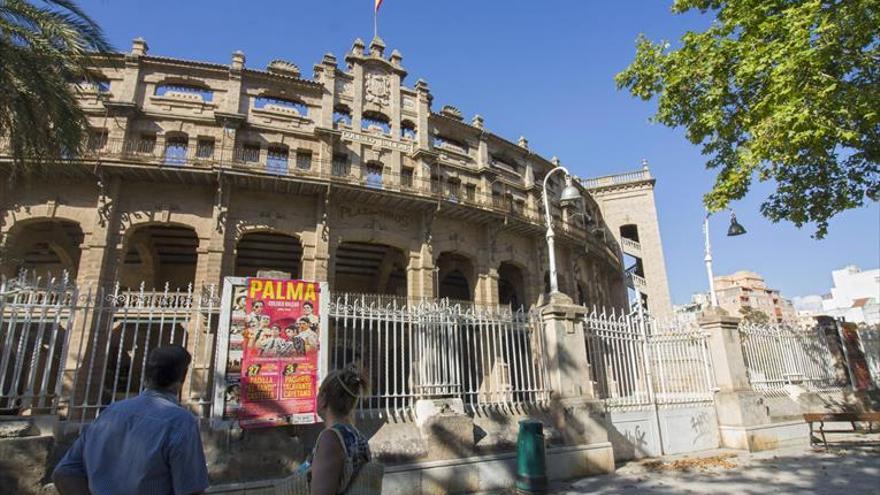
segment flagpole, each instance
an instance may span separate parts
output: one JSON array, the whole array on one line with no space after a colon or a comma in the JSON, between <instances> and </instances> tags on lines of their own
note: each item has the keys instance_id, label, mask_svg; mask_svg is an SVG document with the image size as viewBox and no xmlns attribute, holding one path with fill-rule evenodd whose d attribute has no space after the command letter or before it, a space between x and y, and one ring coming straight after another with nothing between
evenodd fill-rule
<instances>
[{"instance_id":1,"label":"flagpole","mask_svg":"<svg viewBox=\"0 0 880 495\"><path fill-rule=\"evenodd\" d=\"M374 38L378 38L378 25L377 21L378 13L378 9L374 8Z\"/></svg>"}]
</instances>

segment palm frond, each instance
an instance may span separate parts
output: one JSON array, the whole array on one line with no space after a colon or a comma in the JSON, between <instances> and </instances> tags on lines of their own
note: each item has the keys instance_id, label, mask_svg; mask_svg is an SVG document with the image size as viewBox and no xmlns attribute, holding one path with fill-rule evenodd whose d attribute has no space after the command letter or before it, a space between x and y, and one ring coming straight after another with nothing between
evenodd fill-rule
<instances>
[{"instance_id":1,"label":"palm frond","mask_svg":"<svg viewBox=\"0 0 880 495\"><path fill-rule=\"evenodd\" d=\"M26 170L51 161L72 157L81 152L87 126L87 118L77 102L73 84L95 78L89 67L91 57L96 53L105 53L112 50L100 27L71 0L43 0L39 2L20 0L5 0L0 3L0 136L6 140L15 168Z\"/></svg>"}]
</instances>

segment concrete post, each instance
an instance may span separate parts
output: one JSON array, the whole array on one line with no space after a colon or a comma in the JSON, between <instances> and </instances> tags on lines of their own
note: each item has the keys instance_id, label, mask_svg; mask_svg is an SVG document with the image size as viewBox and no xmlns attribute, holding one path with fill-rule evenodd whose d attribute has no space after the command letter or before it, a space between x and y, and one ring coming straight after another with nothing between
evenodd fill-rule
<instances>
[{"instance_id":1,"label":"concrete post","mask_svg":"<svg viewBox=\"0 0 880 495\"><path fill-rule=\"evenodd\" d=\"M721 446L752 451L770 450L786 446L800 445L805 446L809 444L809 431L803 420L789 421L775 421L771 416L763 395L752 390L749 380L738 326L740 319L728 315L723 309L712 307L705 311L699 321L701 328L709 334L709 349L717 391L715 397L715 404L721 442Z\"/></svg>"}]
</instances>

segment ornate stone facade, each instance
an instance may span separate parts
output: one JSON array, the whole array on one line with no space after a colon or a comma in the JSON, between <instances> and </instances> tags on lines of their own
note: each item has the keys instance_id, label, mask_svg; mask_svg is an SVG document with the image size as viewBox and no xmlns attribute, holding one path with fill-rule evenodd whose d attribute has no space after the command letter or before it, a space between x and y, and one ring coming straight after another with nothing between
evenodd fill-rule
<instances>
[{"instance_id":1,"label":"ornate stone facade","mask_svg":"<svg viewBox=\"0 0 880 495\"><path fill-rule=\"evenodd\" d=\"M453 106L434 114L428 84L420 79L411 87L403 85L407 73L396 50L386 59L383 41L375 38L369 47L356 39L342 69L331 53L314 66L314 78L304 79L295 64L277 59L265 70L246 67L244 54L236 51L229 65L186 61L148 55L147 43L138 38L130 51L95 60L95 69L104 81L79 90L92 127L85 156L50 168L46 176L25 177L0 185L4 276L23 268L71 273L81 285L119 283L124 288L217 284L226 275L251 275L262 269L280 270L296 277L329 281L333 290L392 294L414 298L444 297L472 300L480 304L536 304L546 289L546 255L540 185L544 175L559 164L531 152L524 137L515 144L487 131L482 116L467 123ZM626 298L621 249L605 225L601 205L584 189L583 212L554 204L561 289L578 302L623 308ZM562 188L561 177L555 177L554 195ZM8 159L0 158L0 170L8 169Z\"/></svg>"}]
</instances>

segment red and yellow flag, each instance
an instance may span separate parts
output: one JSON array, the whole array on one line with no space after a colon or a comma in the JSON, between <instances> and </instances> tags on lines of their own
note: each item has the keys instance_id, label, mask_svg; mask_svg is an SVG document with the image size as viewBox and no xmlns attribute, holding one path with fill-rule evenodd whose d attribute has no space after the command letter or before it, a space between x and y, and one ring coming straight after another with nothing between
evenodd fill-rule
<instances>
[{"instance_id":1,"label":"red and yellow flag","mask_svg":"<svg viewBox=\"0 0 880 495\"><path fill-rule=\"evenodd\" d=\"M374 0L375 4L374 8L374 12L378 12L379 9L383 2L383 0Z\"/></svg>"}]
</instances>

